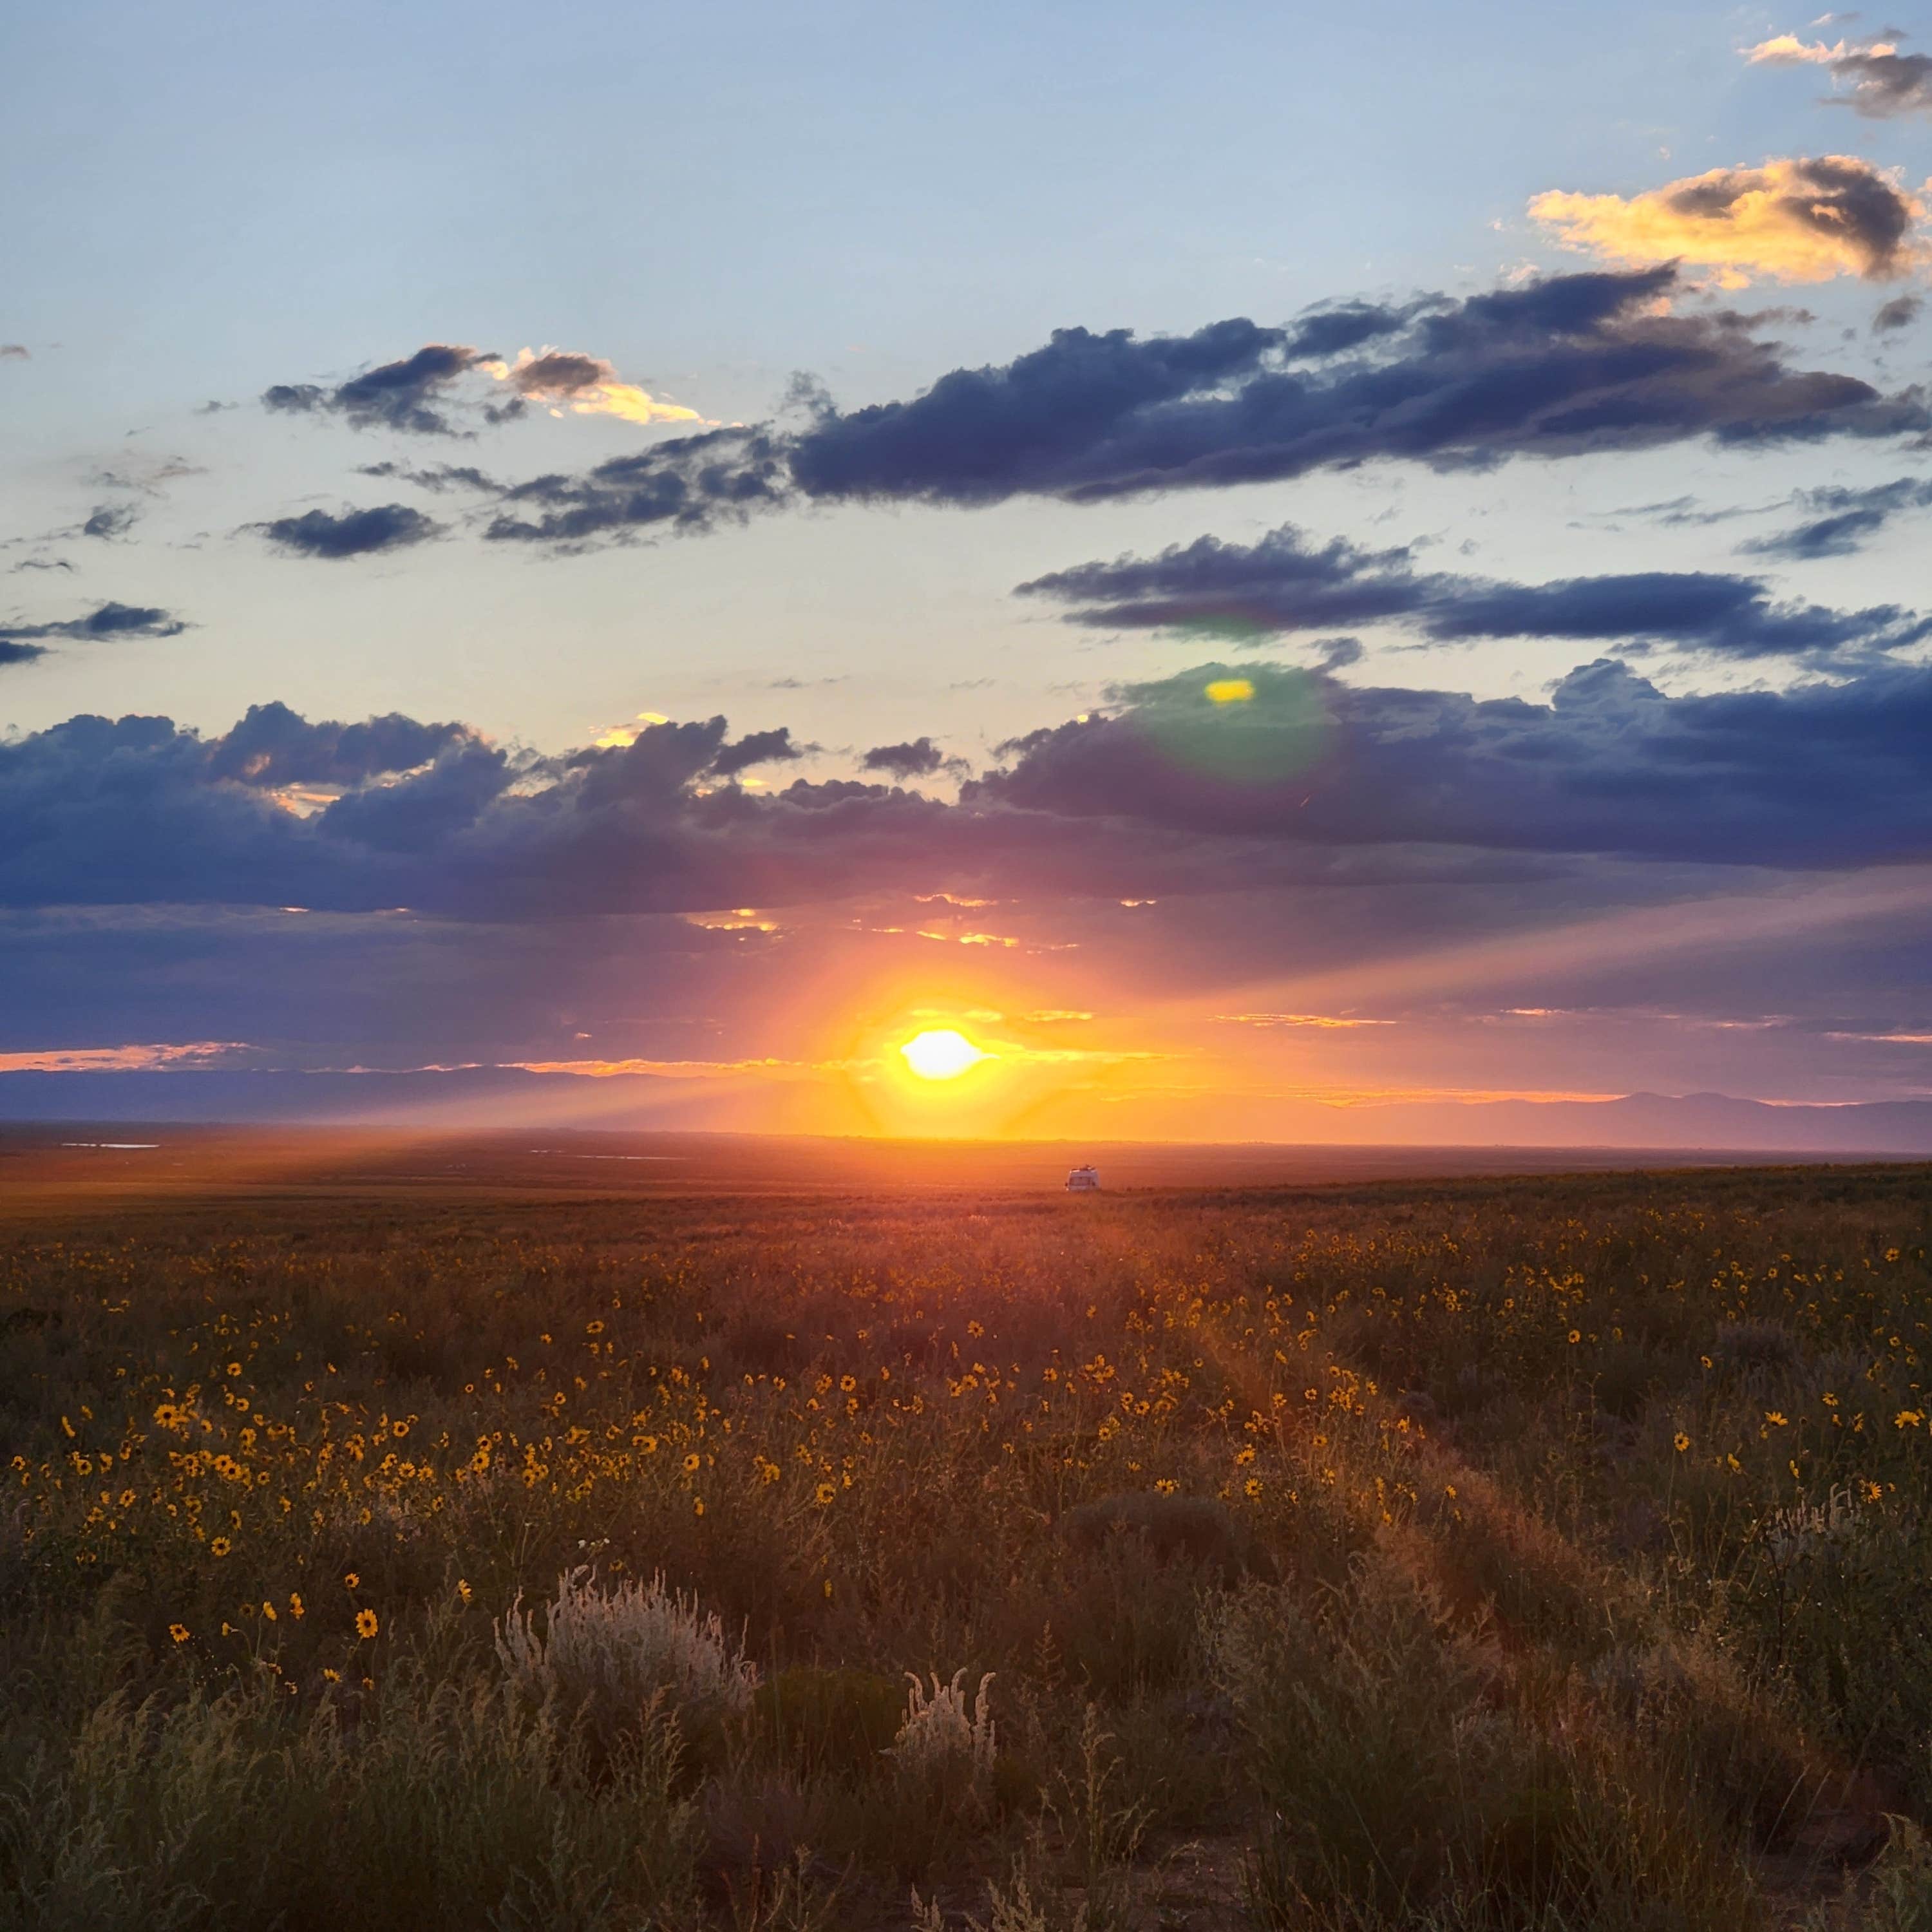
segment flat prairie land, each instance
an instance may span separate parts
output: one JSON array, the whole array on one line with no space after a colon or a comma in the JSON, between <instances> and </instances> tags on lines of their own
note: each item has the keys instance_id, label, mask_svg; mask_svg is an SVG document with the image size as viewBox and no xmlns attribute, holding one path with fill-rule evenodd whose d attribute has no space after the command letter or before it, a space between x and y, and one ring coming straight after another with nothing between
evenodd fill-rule
<instances>
[{"instance_id":1,"label":"flat prairie land","mask_svg":"<svg viewBox=\"0 0 1932 1932\"><path fill-rule=\"evenodd\" d=\"M1077 1150L1006 1166L922 1155L868 1173L756 1148L659 1178L687 1150L544 1139L192 1141L121 1129L8 1138L0 1175L0 1928L984 1928L988 1932L1742 1928L1932 1924L1932 1508L1930 1170L1922 1166L1418 1174L1371 1166L1168 1172L1095 1156L1130 1185L1086 1198L1051 1191Z\"/></svg>"}]
</instances>

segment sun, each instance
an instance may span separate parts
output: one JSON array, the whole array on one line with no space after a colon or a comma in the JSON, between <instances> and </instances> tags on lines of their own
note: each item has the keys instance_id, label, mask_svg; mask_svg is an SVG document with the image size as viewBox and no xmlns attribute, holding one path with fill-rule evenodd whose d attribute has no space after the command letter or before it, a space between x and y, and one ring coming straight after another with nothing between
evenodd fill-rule
<instances>
[{"instance_id":1,"label":"sun","mask_svg":"<svg viewBox=\"0 0 1932 1932\"><path fill-rule=\"evenodd\" d=\"M898 1050L914 1074L928 1081L945 1081L958 1078L982 1061L997 1057L986 1053L955 1029L924 1030L901 1045Z\"/></svg>"}]
</instances>

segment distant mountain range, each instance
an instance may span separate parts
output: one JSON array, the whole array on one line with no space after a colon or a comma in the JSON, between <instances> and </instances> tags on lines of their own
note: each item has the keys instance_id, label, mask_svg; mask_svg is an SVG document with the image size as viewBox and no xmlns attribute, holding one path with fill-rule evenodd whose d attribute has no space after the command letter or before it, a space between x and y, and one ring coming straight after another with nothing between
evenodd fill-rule
<instances>
[{"instance_id":1,"label":"distant mountain range","mask_svg":"<svg viewBox=\"0 0 1932 1932\"><path fill-rule=\"evenodd\" d=\"M720 1111L718 1090L708 1084L639 1075L595 1079L572 1075L482 1067L422 1072L303 1073L235 1071L16 1072L0 1073L0 1120L328 1124L481 1130L544 1126L626 1130L742 1128L747 1100L742 1088L730 1097L730 1118ZM1267 1133L1256 1132L1252 1116L1190 1138L1334 1145L1630 1148L1805 1154L1932 1155L1932 1099L1840 1105L1777 1105L1707 1092L1678 1096L1641 1093L1602 1101L1424 1102L1336 1107L1305 1103L1271 1118ZM1124 1118L1105 1138L1125 1141L1137 1137ZM1061 1130L1043 1124L1039 1138L1054 1138Z\"/></svg>"}]
</instances>

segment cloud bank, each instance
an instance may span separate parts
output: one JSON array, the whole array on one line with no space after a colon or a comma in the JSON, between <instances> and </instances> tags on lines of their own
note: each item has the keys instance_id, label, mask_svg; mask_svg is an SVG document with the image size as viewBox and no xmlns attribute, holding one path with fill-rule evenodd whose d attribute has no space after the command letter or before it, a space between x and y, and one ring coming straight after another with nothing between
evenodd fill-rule
<instances>
[{"instance_id":1,"label":"cloud bank","mask_svg":"<svg viewBox=\"0 0 1932 1932\"><path fill-rule=\"evenodd\" d=\"M1008 364L952 371L915 398L842 412L821 400L802 428L770 423L674 439L576 474L548 474L509 488L486 534L494 540L573 547L663 530L692 530L790 504L891 501L972 507L1033 495L1078 503L1294 478L1324 468L1396 460L1458 469L1528 455L1555 459L1706 439L1749 445L1898 436L1932 428L1932 415L1916 392L1889 397L1853 376L1795 368L1753 318L1730 311L1672 314L1666 304L1683 285L1667 264L1628 272L1582 272L1471 296L1324 308L1280 328L1233 318L1176 338L1069 328Z\"/></svg>"},{"instance_id":2,"label":"cloud bank","mask_svg":"<svg viewBox=\"0 0 1932 1932\"><path fill-rule=\"evenodd\" d=\"M1589 855L1660 862L1800 868L1896 862L1932 848L1932 667L1897 663L1783 692L1671 697L1612 660L1570 671L1544 704L1341 682L1330 673L1256 664L1237 676L1215 666L1120 692L1112 709L1029 734L950 805L888 785L838 779L748 792L734 775L794 752L788 731L730 740L724 718L650 726L632 743L544 759L513 754L463 726L388 716L358 724L308 722L280 704L257 706L227 734L208 740L162 718L82 718L0 745L0 906L198 904L368 912L394 908L488 922L792 904L879 891L1140 898L1263 888L1355 867L1371 852L1412 876L1439 874L1480 854L1492 869Z\"/></svg>"}]
</instances>

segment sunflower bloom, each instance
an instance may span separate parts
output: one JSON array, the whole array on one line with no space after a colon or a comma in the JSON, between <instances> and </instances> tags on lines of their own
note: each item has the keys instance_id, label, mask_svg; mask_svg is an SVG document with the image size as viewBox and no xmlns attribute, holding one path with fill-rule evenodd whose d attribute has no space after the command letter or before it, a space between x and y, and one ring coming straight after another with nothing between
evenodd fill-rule
<instances>
[{"instance_id":1,"label":"sunflower bloom","mask_svg":"<svg viewBox=\"0 0 1932 1932\"><path fill-rule=\"evenodd\" d=\"M373 1638L377 1634L380 1627L377 1615L374 1610L365 1607L357 1612L354 1624L358 1637L366 1640Z\"/></svg>"}]
</instances>

